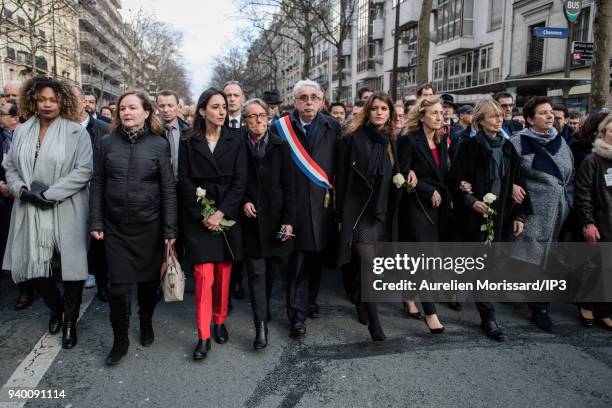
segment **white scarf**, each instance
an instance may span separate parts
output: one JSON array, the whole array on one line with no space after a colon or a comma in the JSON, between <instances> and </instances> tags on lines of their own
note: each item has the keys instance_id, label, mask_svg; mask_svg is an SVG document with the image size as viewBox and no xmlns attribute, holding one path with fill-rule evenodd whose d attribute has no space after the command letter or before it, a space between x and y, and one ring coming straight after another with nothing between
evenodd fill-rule
<instances>
[{"instance_id":1,"label":"white scarf","mask_svg":"<svg viewBox=\"0 0 612 408\"><path fill-rule=\"evenodd\" d=\"M16 208L13 213L14 221L14 232L11 257L13 278L16 283L31 279L51 276L51 262L55 248L59 246L59 233L58 210L56 206L51 209L40 209L29 203L15 201ZM51 187L61 176L62 166L65 159L65 153L69 120L60 117L55 120L48 129L39 150L38 158L36 158L36 147L40 130L40 122L36 115L20 126L19 138L14 140L10 152L15 167L28 190L34 181Z\"/></svg>"},{"instance_id":2,"label":"white scarf","mask_svg":"<svg viewBox=\"0 0 612 408\"><path fill-rule=\"evenodd\" d=\"M593 146L592 152L593 152L600 156L609 160L612 160L612 145L608 144L603 139L599 138L594 141Z\"/></svg>"}]
</instances>

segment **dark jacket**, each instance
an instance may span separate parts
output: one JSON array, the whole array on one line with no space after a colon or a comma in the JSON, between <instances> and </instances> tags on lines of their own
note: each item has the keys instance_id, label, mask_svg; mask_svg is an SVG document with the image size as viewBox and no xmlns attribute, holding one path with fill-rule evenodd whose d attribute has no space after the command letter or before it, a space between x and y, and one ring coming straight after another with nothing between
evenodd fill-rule
<instances>
[{"instance_id":1,"label":"dark jacket","mask_svg":"<svg viewBox=\"0 0 612 408\"><path fill-rule=\"evenodd\" d=\"M238 221L225 232L236 261L242 258L242 251L240 217L247 177L247 161L245 144L240 134L224 127L213 153L205 140L192 131L188 133L181 140L179 151L178 178L178 188L185 248L189 259L196 264L234 260L222 234L213 234L202 223L203 219L201 215L202 205L196 201L196 188L200 187L206 190L206 196L215 201L214 206L225 214L226 219Z\"/></svg>"},{"instance_id":2,"label":"dark jacket","mask_svg":"<svg viewBox=\"0 0 612 408\"><path fill-rule=\"evenodd\" d=\"M561 135L568 145L571 145L574 139L574 133L568 125L565 125L561 130L559 133Z\"/></svg>"},{"instance_id":3,"label":"dark jacket","mask_svg":"<svg viewBox=\"0 0 612 408\"><path fill-rule=\"evenodd\" d=\"M91 185L90 202L90 231L104 231L104 219L115 223L130 224L148 223L162 216L163 236L166 240L176 238L177 231L175 183L170 161L170 152L168 143L164 138L149 131L146 131L137 137L135 143L130 143L125 135L120 132L111 133L103 137L99 145L95 150L94 173Z\"/></svg>"},{"instance_id":4,"label":"dark jacket","mask_svg":"<svg viewBox=\"0 0 612 408\"><path fill-rule=\"evenodd\" d=\"M386 212L382 214L376 214L375 192L377 180L368 176L368 170L372 155L374 145L364 128L352 133L346 134L338 141L337 152L336 203L337 218L341 225L340 235L338 245L338 262L340 266L350 262L354 229L360 221L368 219L367 223L372 226L372 220L384 223L385 235L390 235L388 218L393 218L402 190L391 185L391 179L393 175L399 172L398 163L394 143L390 142L394 157L391 172L387 177L383 177L384 182L388 182L388 194L384 197ZM382 216L384 220L376 219Z\"/></svg>"},{"instance_id":5,"label":"dark jacket","mask_svg":"<svg viewBox=\"0 0 612 408\"><path fill-rule=\"evenodd\" d=\"M474 200L482 201L483 197L493 189L490 180L490 174L492 155L480 144L476 137L465 139L458 151L452 166L449 184L454 200L454 216L455 236L458 240L468 242L482 242L485 238L484 232L479 230L484 223L483 215L475 211L472 207ZM514 147L509 141L505 140L502 149L505 170L501 182L500 194L492 206L497 212L494 221L494 242L509 242L513 233L513 222L518 219L524 220L531 212L530 195L526 196L522 204L515 204L512 198L513 183L525 187L519 156ZM472 195L460 190L461 181L469 182L472 186Z\"/></svg>"},{"instance_id":6,"label":"dark jacket","mask_svg":"<svg viewBox=\"0 0 612 408\"><path fill-rule=\"evenodd\" d=\"M504 128L508 130L511 136L516 132L517 132L521 131L524 127L521 122L511 119L505 119L502 124L502 128Z\"/></svg>"},{"instance_id":7,"label":"dark jacket","mask_svg":"<svg viewBox=\"0 0 612 408\"><path fill-rule=\"evenodd\" d=\"M440 159L440 167L436 165L426 137L422 130L414 133L401 135L397 143L397 150L400 171L406 177L410 170L414 171L419 180L415 188L415 193L404 193L399 206L400 241L411 242L438 242L446 226L451 196L447 186L447 177L449 169L447 136L443 137L440 144L436 145ZM441 206L437 208L432 207L431 200L434 191L438 191L442 198ZM433 225L424 213L424 208L433 223ZM423 207L417 201L417 195Z\"/></svg>"},{"instance_id":8,"label":"dark jacket","mask_svg":"<svg viewBox=\"0 0 612 408\"><path fill-rule=\"evenodd\" d=\"M334 206L332 201L325 209L324 205L326 190L310 181L295 165L294 170L296 198L299 208L296 212L296 217L294 249L301 251L323 251L331 246L335 237ZM335 172L335 155L336 143L341 135L340 126L335 119L323 114L318 114L318 129L311 145L303 131L296 111L291 116L292 125L295 132L302 145L312 158L326 173L332 185ZM276 127L271 127L272 132L276 134ZM328 193L333 197L333 192Z\"/></svg>"},{"instance_id":9,"label":"dark jacket","mask_svg":"<svg viewBox=\"0 0 612 408\"><path fill-rule=\"evenodd\" d=\"M241 207L242 217L244 257L260 258L287 255L293 248L293 238L283 242L277 239L277 233L282 225L286 224L294 226L296 208L293 163L288 143L281 140L277 135L269 134L264 156L260 158L256 157L250 142L248 133L245 129L242 136L245 143L248 160L248 174L244 199L244 203L250 202L254 204L258 215L255 219L245 217Z\"/></svg>"},{"instance_id":10,"label":"dark jacket","mask_svg":"<svg viewBox=\"0 0 612 408\"><path fill-rule=\"evenodd\" d=\"M109 124L101 120L96 119L91 115L89 115L89 121L86 129L89 134L91 138L91 144L94 151L99 145L103 136L109 133Z\"/></svg>"},{"instance_id":11,"label":"dark jacket","mask_svg":"<svg viewBox=\"0 0 612 408\"><path fill-rule=\"evenodd\" d=\"M599 230L602 242L608 242L612 241L612 187L606 185L605 176L612 167L612 158L606 158L594 152L586 157L578 170L575 183L575 208L580 230L587 224L595 224Z\"/></svg>"}]
</instances>

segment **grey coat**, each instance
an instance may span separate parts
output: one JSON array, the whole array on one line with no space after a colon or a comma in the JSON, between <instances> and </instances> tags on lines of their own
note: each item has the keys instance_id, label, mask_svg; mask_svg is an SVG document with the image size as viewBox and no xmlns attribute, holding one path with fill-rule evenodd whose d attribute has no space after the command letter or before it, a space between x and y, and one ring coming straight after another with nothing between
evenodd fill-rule
<instances>
[{"instance_id":1,"label":"grey coat","mask_svg":"<svg viewBox=\"0 0 612 408\"><path fill-rule=\"evenodd\" d=\"M59 222L59 247L62 269L62 280L67 281L85 280L88 276L87 255L88 232L87 227L89 193L88 184L91 178L93 170L93 155L89 133L78 123L70 122L69 127L69 141L65 146L65 161L61 165L61 178L45 191L45 198L59 202L55 209ZM18 198L21 187L25 185L17 169L8 161L6 171L7 181L14 196ZM6 250L2 269L11 269L11 257L14 226L11 222ZM12 209L13 215L25 204L16 199ZM16 137L19 130L19 126L16 131Z\"/></svg>"},{"instance_id":2,"label":"grey coat","mask_svg":"<svg viewBox=\"0 0 612 408\"><path fill-rule=\"evenodd\" d=\"M526 190L531 200L533 214L526 216L523 233L515 238L515 242L525 244L515 246L510 254L513 258L534 264L543 264L550 242L556 242L562 226L569 214L573 203L573 156L567 144L563 139L561 146L557 152L551 156L562 174L563 180L545 172L533 168L534 153L526 150L521 134L517 134L510 139L521 159L521 166L525 179Z\"/></svg>"}]
</instances>

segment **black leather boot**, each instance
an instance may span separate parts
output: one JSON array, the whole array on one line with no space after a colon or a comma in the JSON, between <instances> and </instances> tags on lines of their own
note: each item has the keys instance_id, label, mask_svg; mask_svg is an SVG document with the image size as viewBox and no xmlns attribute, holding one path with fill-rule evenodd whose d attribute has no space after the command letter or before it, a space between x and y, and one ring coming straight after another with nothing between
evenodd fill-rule
<instances>
[{"instance_id":1,"label":"black leather boot","mask_svg":"<svg viewBox=\"0 0 612 408\"><path fill-rule=\"evenodd\" d=\"M143 347L148 347L152 345L154 341L154 333L152 323L152 317L141 317L140 322L140 342Z\"/></svg>"},{"instance_id":2,"label":"black leather boot","mask_svg":"<svg viewBox=\"0 0 612 408\"><path fill-rule=\"evenodd\" d=\"M77 319L71 320L64 320L62 327L62 348L67 349L72 349L77 343Z\"/></svg>"},{"instance_id":3,"label":"black leather boot","mask_svg":"<svg viewBox=\"0 0 612 408\"><path fill-rule=\"evenodd\" d=\"M127 353L129 348L129 341L128 334L130 314L129 313L123 315L111 316L111 322L113 329L114 340L112 349L106 359L106 363L109 367L118 364Z\"/></svg>"},{"instance_id":4,"label":"black leather boot","mask_svg":"<svg viewBox=\"0 0 612 408\"><path fill-rule=\"evenodd\" d=\"M48 329L50 334L57 334L60 330L62 327L62 318L63 312L62 310L52 311L49 321L48 325Z\"/></svg>"},{"instance_id":5,"label":"black leather boot","mask_svg":"<svg viewBox=\"0 0 612 408\"><path fill-rule=\"evenodd\" d=\"M255 327L256 335L253 345L254 349L258 350L266 347L267 345L268 330L266 321L261 321L256 323Z\"/></svg>"},{"instance_id":6,"label":"black leather boot","mask_svg":"<svg viewBox=\"0 0 612 408\"><path fill-rule=\"evenodd\" d=\"M229 339L229 335L224 323L219 325L215 324L214 323L213 328L214 336L215 340L218 344L222 344L226 343Z\"/></svg>"},{"instance_id":7,"label":"black leather boot","mask_svg":"<svg viewBox=\"0 0 612 408\"><path fill-rule=\"evenodd\" d=\"M207 350L208 352L211 348L211 343L210 338L205 340L200 339L197 344L193 352L193 359L196 360L200 360L204 359L207 355Z\"/></svg>"}]
</instances>

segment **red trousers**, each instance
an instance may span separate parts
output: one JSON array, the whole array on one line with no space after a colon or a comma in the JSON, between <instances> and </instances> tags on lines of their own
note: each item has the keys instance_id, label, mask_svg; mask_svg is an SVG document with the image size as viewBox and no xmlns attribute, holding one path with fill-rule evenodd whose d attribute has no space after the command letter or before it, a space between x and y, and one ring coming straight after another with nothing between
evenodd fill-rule
<instances>
[{"instance_id":1,"label":"red trousers","mask_svg":"<svg viewBox=\"0 0 612 408\"><path fill-rule=\"evenodd\" d=\"M210 338L210 330L211 316L214 324L223 324L226 318L228 309L229 290L232 262L226 262L199 264L194 265L196 309L196 315L199 339L204 340Z\"/></svg>"}]
</instances>

